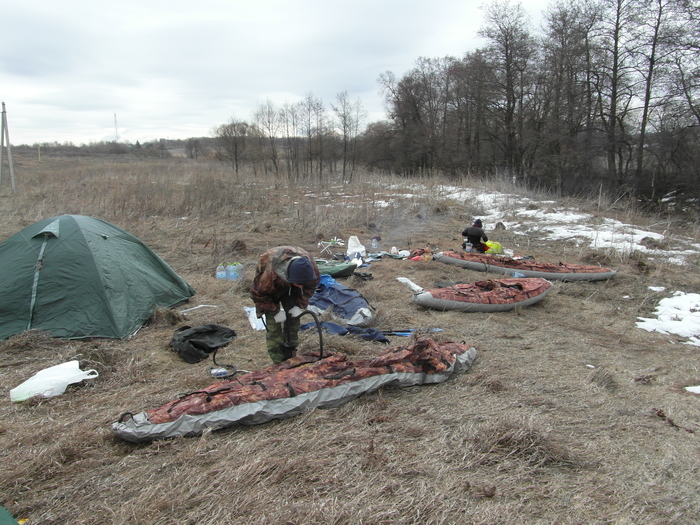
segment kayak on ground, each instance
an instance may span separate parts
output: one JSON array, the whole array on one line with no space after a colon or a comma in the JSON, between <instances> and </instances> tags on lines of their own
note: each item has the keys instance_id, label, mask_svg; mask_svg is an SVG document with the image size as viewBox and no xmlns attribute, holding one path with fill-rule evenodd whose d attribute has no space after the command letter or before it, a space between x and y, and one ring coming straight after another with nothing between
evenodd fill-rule
<instances>
[{"instance_id":1,"label":"kayak on ground","mask_svg":"<svg viewBox=\"0 0 700 525\"><path fill-rule=\"evenodd\" d=\"M513 276L536 277L552 280L573 281L589 281L608 280L618 272L609 268L592 265L561 263L552 263L536 262L532 259L468 252L444 251L434 255L433 259L440 262L474 270Z\"/></svg>"}]
</instances>

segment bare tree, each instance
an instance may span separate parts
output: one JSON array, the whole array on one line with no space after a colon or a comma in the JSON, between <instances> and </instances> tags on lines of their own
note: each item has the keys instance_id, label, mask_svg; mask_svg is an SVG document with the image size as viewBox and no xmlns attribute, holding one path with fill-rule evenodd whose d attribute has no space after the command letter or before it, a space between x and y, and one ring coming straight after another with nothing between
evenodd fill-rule
<instances>
[{"instance_id":1,"label":"bare tree","mask_svg":"<svg viewBox=\"0 0 700 525\"><path fill-rule=\"evenodd\" d=\"M203 152L203 148L202 144L200 140L195 138L190 138L185 141L184 149L187 156L191 159L197 159Z\"/></svg>"},{"instance_id":2,"label":"bare tree","mask_svg":"<svg viewBox=\"0 0 700 525\"><path fill-rule=\"evenodd\" d=\"M324 106L322 101L309 92L303 100L299 102L299 107L301 119L301 128L303 136L306 138L306 173L309 175L313 174L315 165L320 181L322 176L324 164L324 143L326 131L326 118Z\"/></svg>"},{"instance_id":3,"label":"bare tree","mask_svg":"<svg viewBox=\"0 0 700 525\"><path fill-rule=\"evenodd\" d=\"M361 124L364 119L364 113L361 102L358 99L354 104L350 101L347 91L343 91L336 96L336 104L331 104L331 107L335 114L338 128L341 134L342 179L346 182L351 182L357 157L357 150L358 138Z\"/></svg>"},{"instance_id":4,"label":"bare tree","mask_svg":"<svg viewBox=\"0 0 700 525\"><path fill-rule=\"evenodd\" d=\"M249 125L246 122L237 120L233 116L228 123L218 126L213 133L216 140L216 157L220 160L229 162L234 170L236 174L238 174L246 147L246 143Z\"/></svg>"},{"instance_id":5,"label":"bare tree","mask_svg":"<svg viewBox=\"0 0 700 525\"><path fill-rule=\"evenodd\" d=\"M486 50L489 61L493 67L501 97L497 103L500 107L504 135L503 140L505 166L514 174L523 175L521 165L524 116L522 110L526 93L528 67L534 52L534 41L531 35L529 17L520 3L512 3L508 0L495 0L486 7L485 24L478 33L489 40L490 44Z\"/></svg>"},{"instance_id":6,"label":"bare tree","mask_svg":"<svg viewBox=\"0 0 700 525\"><path fill-rule=\"evenodd\" d=\"M259 106L254 115L254 120L256 127L264 138L263 147L262 151L265 158L271 162L275 174L279 174L279 155L277 141L278 135L280 131L280 123L279 114L270 100ZM266 164L264 169L267 170Z\"/></svg>"},{"instance_id":7,"label":"bare tree","mask_svg":"<svg viewBox=\"0 0 700 525\"><path fill-rule=\"evenodd\" d=\"M644 4L642 23L639 27L637 53L640 74L644 88L642 99L642 112L636 151L637 155L636 162L635 180L638 185L641 181L644 164L644 153L646 145L646 136L649 114L655 99L660 96L654 93L656 85L661 78L660 71L672 56L674 48L675 38L672 21L676 0L647 0ZM654 183L652 176L652 199Z\"/></svg>"},{"instance_id":8,"label":"bare tree","mask_svg":"<svg viewBox=\"0 0 700 525\"><path fill-rule=\"evenodd\" d=\"M298 179L300 176L300 165L302 153L301 148L302 148L300 132L300 123L299 106L295 104L285 104L279 112L280 118L280 125L282 130L287 163L287 173L290 180L294 178Z\"/></svg>"},{"instance_id":9,"label":"bare tree","mask_svg":"<svg viewBox=\"0 0 700 525\"><path fill-rule=\"evenodd\" d=\"M635 4L636 0L602 0L603 11L597 39L598 54L594 72L598 81L597 86L599 118L606 135L607 170L609 179L615 182L617 188L622 190L627 178L628 167L631 161L632 150L626 125L626 121L635 92L633 73L633 30L638 24L637 16L640 8Z\"/></svg>"},{"instance_id":10,"label":"bare tree","mask_svg":"<svg viewBox=\"0 0 700 525\"><path fill-rule=\"evenodd\" d=\"M585 0L572 3L560 0L550 5L545 14L546 30L542 44L543 53L540 77L538 81L538 91L543 100L539 106L541 110L537 118L543 125L537 130L540 143L537 152L539 166L543 171L541 182L551 182L560 196L567 180L573 181L577 175L590 179L589 169L591 162L587 151L593 129L594 92L591 88L590 76L591 46L590 36L599 19L594 4Z\"/></svg>"}]
</instances>

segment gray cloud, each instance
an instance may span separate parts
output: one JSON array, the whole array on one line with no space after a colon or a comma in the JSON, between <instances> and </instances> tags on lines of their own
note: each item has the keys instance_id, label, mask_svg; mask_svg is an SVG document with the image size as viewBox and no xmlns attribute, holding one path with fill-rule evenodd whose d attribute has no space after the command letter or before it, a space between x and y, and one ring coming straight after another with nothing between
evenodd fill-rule
<instances>
[{"instance_id":1,"label":"gray cloud","mask_svg":"<svg viewBox=\"0 0 700 525\"><path fill-rule=\"evenodd\" d=\"M248 120L257 107L268 100L279 106L296 102L311 92L328 106L341 91L347 91L353 101L359 97L373 121L383 117L383 103L379 94L378 76L389 69L399 77L411 69L419 57L459 56L477 47L476 32L482 20L478 6L463 0L358 0L348 3L313 0L261 0L139 1L129 0L110 4L80 0L26 0L3 8L3 30L0 34L0 97L6 102L12 143L16 144L49 141L89 142L114 139L114 113L118 119L121 140L138 141L208 135L212 128L234 116ZM541 6L545 0L531 0Z\"/></svg>"}]
</instances>

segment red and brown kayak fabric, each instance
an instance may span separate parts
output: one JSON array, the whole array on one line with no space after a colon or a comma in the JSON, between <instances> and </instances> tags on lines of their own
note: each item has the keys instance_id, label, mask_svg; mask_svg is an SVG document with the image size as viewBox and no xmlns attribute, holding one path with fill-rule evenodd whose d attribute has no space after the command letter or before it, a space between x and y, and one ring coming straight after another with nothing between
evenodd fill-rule
<instances>
[{"instance_id":1,"label":"red and brown kayak fabric","mask_svg":"<svg viewBox=\"0 0 700 525\"><path fill-rule=\"evenodd\" d=\"M550 282L541 278L531 278L527 279L514 278L510 279L493 279L464 284L457 284L449 287L425 290L435 298L460 302L466 302L486 304L509 304L521 302L539 296L552 286Z\"/></svg>"},{"instance_id":2,"label":"red and brown kayak fabric","mask_svg":"<svg viewBox=\"0 0 700 525\"><path fill-rule=\"evenodd\" d=\"M217 382L204 389L184 395L161 406L137 414L125 413L112 426L117 436L128 441L141 442L172 437L197 435L207 429L218 429L237 424L250 425L293 416L313 408L326 408L338 405L387 385L406 386L442 382L455 373L463 372L470 368L476 356L476 350L470 344L422 338L411 345L392 348L375 357L351 361L343 354L332 354L319 360L318 354L299 355L279 364L235 378Z\"/></svg>"},{"instance_id":3,"label":"red and brown kayak fabric","mask_svg":"<svg viewBox=\"0 0 700 525\"><path fill-rule=\"evenodd\" d=\"M536 262L531 259L517 258L500 255L494 255L469 252L460 252L447 250L435 255L434 260L449 264L454 264L478 271L495 271L499 273L509 273L518 272L528 277L543 277L551 279L576 280L598 280L607 279L615 275L616 271L609 268L593 265L573 264L560 262L556 263Z\"/></svg>"},{"instance_id":4,"label":"red and brown kayak fabric","mask_svg":"<svg viewBox=\"0 0 700 525\"><path fill-rule=\"evenodd\" d=\"M497 278L462 284L456 284L440 288L425 290L413 295L412 301L420 306L441 311L452 310L467 312L501 312L534 304L542 300L552 290L552 283L545 279L537 277L529 278Z\"/></svg>"}]
</instances>

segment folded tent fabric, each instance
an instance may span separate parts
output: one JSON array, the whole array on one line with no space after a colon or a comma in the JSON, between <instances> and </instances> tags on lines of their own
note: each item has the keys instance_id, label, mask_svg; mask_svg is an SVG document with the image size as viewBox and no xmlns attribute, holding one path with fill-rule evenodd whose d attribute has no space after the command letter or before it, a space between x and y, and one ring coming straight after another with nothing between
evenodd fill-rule
<instances>
[{"instance_id":1,"label":"folded tent fabric","mask_svg":"<svg viewBox=\"0 0 700 525\"><path fill-rule=\"evenodd\" d=\"M347 324L355 326L367 326L374 317L370 305L360 292L336 282L331 276L321 275L320 283L309 302L309 309L320 315L328 311L337 317L344 320Z\"/></svg>"}]
</instances>

